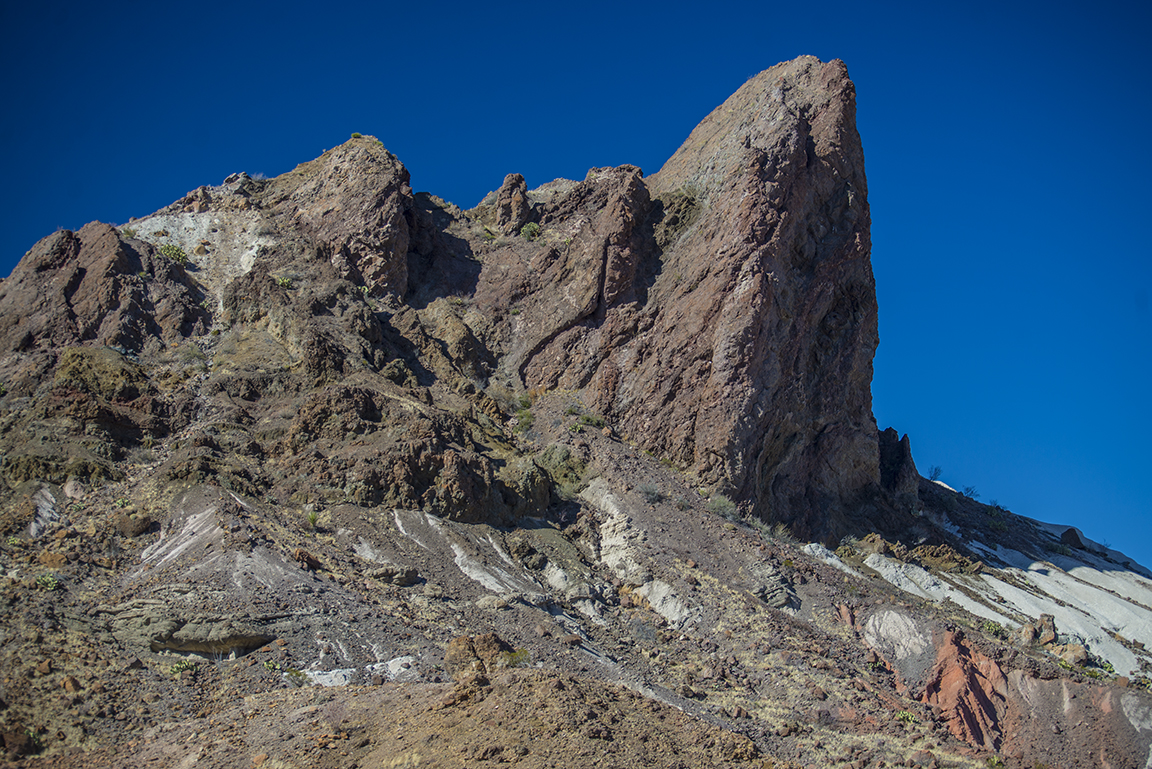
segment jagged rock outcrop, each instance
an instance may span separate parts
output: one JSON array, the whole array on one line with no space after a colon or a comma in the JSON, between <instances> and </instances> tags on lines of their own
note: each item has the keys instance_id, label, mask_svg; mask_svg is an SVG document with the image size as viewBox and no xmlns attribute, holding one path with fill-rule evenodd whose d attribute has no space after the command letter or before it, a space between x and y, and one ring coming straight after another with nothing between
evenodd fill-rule
<instances>
[{"instance_id":1,"label":"jagged rock outcrop","mask_svg":"<svg viewBox=\"0 0 1152 769\"><path fill-rule=\"evenodd\" d=\"M149 244L124 238L114 227L94 221L76 232L60 230L35 245L0 286L0 361L8 388L27 392L34 388L51 369L61 351L76 344L101 345L127 350L140 350L147 343L173 344L196 333L206 333L209 317L199 305L203 296L182 262L165 256Z\"/></svg>"},{"instance_id":2,"label":"jagged rock outcrop","mask_svg":"<svg viewBox=\"0 0 1152 769\"><path fill-rule=\"evenodd\" d=\"M659 173L646 181L635 168L594 169L582 183L545 190L538 217L545 234L536 249L505 249L486 259L476 294L477 308L497 316L516 310L511 341L497 334L493 344L506 351L506 369L519 374L524 388L584 388L591 403L625 435L723 491L750 500L759 516L790 523L801 535L835 540L850 529L848 517L880 489L879 453L870 400L871 362L878 341L874 285L869 260L869 213L862 152L855 126L855 91L843 64L805 57L759 74L705 119Z\"/></svg>"},{"instance_id":3,"label":"jagged rock outcrop","mask_svg":"<svg viewBox=\"0 0 1152 769\"><path fill-rule=\"evenodd\" d=\"M1152 748L1150 574L1066 527L1045 527L918 477L908 437L877 429L870 412L871 359L877 343L863 157L854 123L854 89L843 64L804 57L760 73L705 120L656 176L628 164L531 189L515 172L471 211L410 188L408 170L373 137L359 135L275 180L235 174L120 228L98 223L45 238L0 288L0 448L0 575L1 737L10 757L36 748L18 735L35 734L56 766L184 765L368 765L384 761L772 765L983 765L997 751L1015 760L1136 765ZM229 734L205 749L195 740L228 724ZM309 686L365 686L328 695Z\"/></svg>"},{"instance_id":4,"label":"jagged rock outcrop","mask_svg":"<svg viewBox=\"0 0 1152 769\"><path fill-rule=\"evenodd\" d=\"M321 250L323 256L335 266L340 277L365 286L373 293L404 296L408 288L408 256L411 234L407 212L414 206L408 171L381 143L369 137L358 137L272 181L265 195L264 204L285 228L296 227Z\"/></svg>"}]
</instances>

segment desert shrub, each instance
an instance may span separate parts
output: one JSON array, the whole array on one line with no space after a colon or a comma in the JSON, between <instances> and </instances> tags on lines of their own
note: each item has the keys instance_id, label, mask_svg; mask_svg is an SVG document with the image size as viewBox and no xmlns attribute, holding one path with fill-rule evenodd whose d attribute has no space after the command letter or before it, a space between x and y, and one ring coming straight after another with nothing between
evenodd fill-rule
<instances>
[{"instance_id":1,"label":"desert shrub","mask_svg":"<svg viewBox=\"0 0 1152 769\"><path fill-rule=\"evenodd\" d=\"M122 236L129 239L134 239L136 236L136 231L134 228L126 227L122 227L120 231Z\"/></svg>"},{"instance_id":2,"label":"desert shrub","mask_svg":"<svg viewBox=\"0 0 1152 769\"><path fill-rule=\"evenodd\" d=\"M183 672L187 670L196 670L196 663L189 659L183 659L170 667L169 670L170 674L174 676L178 676Z\"/></svg>"},{"instance_id":3,"label":"desert shrub","mask_svg":"<svg viewBox=\"0 0 1152 769\"><path fill-rule=\"evenodd\" d=\"M362 134L358 132L355 132L351 133L351 138L355 139L360 138L362 138Z\"/></svg>"},{"instance_id":4,"label":"desert shrub","mask_svg":"<svg viewBox=\"0 0 1152 769\"><path fill-rule=\"evenodd\" d=\"M519 648L513 651L501 653L498 660L498 667L509 668L517 668L528 667L532 661L530 652L527 649Z\"/></svg>"},{"instance_id":5,"label":"desert shrub","mask_svg":"<svg viewBox=\"0 0 1152 769\"><path fill-rule=\"evenodd\" d=\"M286 682L291 686L297 688L305 687L309 684L309 680L306 674L299 670L294 668L290 668L282 673Z\"/></svg>"},{"instance_id":6,"label":"desert shrub","mask_svg":"<svg viewBox=\"0 0 1152 769\"><path fill-rule=\"evenodd\" d=\"M941 477L942 473L942 467L938 466L932 466L929 471L929 480L936 481Z\"/></svg>"},{"instance_id":7,"label":"desert shrub","mask_svg":"<svg viewBox=\"0 0 1152 769\"><path fill-rule=\"evenodd\" d=\"M688 499L682 496L678 496L675 500L674 504L678 510L685 511L691 508L691 504Z\"/></svg>"},{"instance_id":8,"label":"desert shrub","mask_svg":"<svg viewBox=\"0 0 1152 769\"><path fill-rule=\"evenodd\" d=\"M655 484L650 483L646 483L639 486L637 490L648 503L653 504L660 502L663 498L663 494Z\"/></svg>"},{"instance_id":9,"label":"desert shrub","mask_svg":"<svg viewBox=\"0 0 1152 769\"><path fill-rule=\"evenodd\" d=\"M962 493L967 497L974 500L979 499L980 495L975 486L965 486Z\"/></svg>"},{"instance_id":10,"label":"desert shrub","mask_svg":"<svg viewBox=\"0 0 1152 769\"><path fill-rule=\"evenodd\" d=\"M178 246L171 244L165 244L160 246L159 251L161 255L172 261L182 265L187 264L189 260L187 254Z\"/></svg>"},{"instance_id":11,"label":"desert shrub","mask_svg":"<svg viewBox=\"0 0 1152 769\"><path fill-rule=\"evenodd\" d=\"M738 518L737 509L735 503L725 496L718 494L709 499L706 508L709 512L726 518L733 519Z\"/></svg>"},{"instance_id":12,"label":"desert shrub","mask_svg":"<svg viewBox=\"0 0 1152 769\"><path fill-rule=\"evenodd\" d=\"M37 586L48 591L56 591L62 587L62 583L56 576L48 574L38 576L36 582Z\"/></svg>"},{"instance_id":13,"label":"desert shrub","mask_svg":"<svg viewBox=\"0 0 1152 769\"><path fill-rule=\"evenodd\" d=\"M772 528L772 536L775 540L786 543L794 543L797 541L795 537L788 526L781 522L777 522Z\"/></svg>"},{"instance_id":14,"label":"desert shrub","mask_svg":"<svg viewBox=\"0 0 1152 769\"><path fill-rule=\"evenodd\" d=\"M895 714L896 720L906 723L917 723L920 719L914 714L909 711L903 710Z\"/></svg>"},{"instance_id":15,"label":"desert shrub","mask_svg":"<svg viewBox=\"0 0 1152 769\"><path fill-rule=\"evenodd\" d=\"M991 620L984 620L981 624L980 629L987 634L998 638L1006 635L1006 632L1004 628L1001 624Z\"/></svg>"},{"instance_id":16,"label":"desert shrub","mask_svg":"<svg viewBox=\"0 0 1152 769\"><path fill-rule=\"evenodd\" d=\"M293 288L293 282L292 278L285 276L280 276L275 278L276 283L278 286L287 290Z\"/></svg>"},{"instance_id":17,"label":"desert shrub","mask_svg":"<svg viewBox=\"0 0 1152 769\"><path fill-rule=\"evenodd\" d=\"M541 229L539 225L533 222L529 222L522 227L520 233L522 237L529 241L533 241L540 237Z\"/></svg>"}]
</instances>

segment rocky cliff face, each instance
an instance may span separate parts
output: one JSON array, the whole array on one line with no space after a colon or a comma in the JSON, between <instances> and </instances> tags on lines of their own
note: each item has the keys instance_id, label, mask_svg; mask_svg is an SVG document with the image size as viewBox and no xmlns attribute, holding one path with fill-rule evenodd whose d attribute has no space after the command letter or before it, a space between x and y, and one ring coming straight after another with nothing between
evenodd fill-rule
<instances>
[{"instance_id":1,"label":"rocky cliff face","mask_svg":"<svg viewBox=\"0 0 1152 769\"><path fill-rule=\"evenodd\" d=\"M0 287L0 476L11 490L0 511L7 588L0 715L11 756L44 747L54 765L180 764L195 752L212 765L349 766L412 754L404 738L419 735L424 756L448 765L488 760L547 766L594 758L673 765L679 755L724 766L803 763L977 765L997 752L1031 762L1065 758L1134 766L1152 742L1143 682L1152 632L1150 575L1111 552L973 501L918 476L907 436L877 431L869 402L878 313L869 260L869 210L852 84L842 63L805 57L762 72L707 117L657 175L626 165L530 189L516 173L470 212L411 188L408 170L372 136L355 138L274 180L234 175L119 229L98 222L39 242ZM528 697L539 718L492 731L493 712ZM249 724L210 746L196 739L204 719ZM276 709L290 705L298 726L286 735ZM671 738L691 717L699 739ZM1099 611L1072 610L1069 595Z\"/></svg>"}]
</instances>

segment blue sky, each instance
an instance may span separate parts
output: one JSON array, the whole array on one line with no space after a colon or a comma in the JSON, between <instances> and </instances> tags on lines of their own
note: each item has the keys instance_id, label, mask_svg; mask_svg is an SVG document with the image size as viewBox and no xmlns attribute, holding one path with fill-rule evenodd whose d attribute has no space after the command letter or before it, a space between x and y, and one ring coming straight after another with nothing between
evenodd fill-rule
<instances>
[{"instance_id":1,"label":"blue sky","mask_svg":"<svg viewBox=\"0 0 1152 769\"><path fill-rule=\"evenodd\" d=\"M869 183L881 338L873 390L877 423L909 433L918 467L942 466L943 480L1028 516L1073 524L1152 567L1150 362L1152 358L1152 248L1147 232L1152 200L1152 12L1137 3L1025 4L828 3L817 5L719 2L707 3L439 3L116 3L113 9L72 1L0 5L0 174L0 274L6 274L39 237L96 219L117 223L154 211L202 184L217 184L235 170L277 175L360 132L374 134L409 167L414 185L469 208L515 170L535 186L557 177L582 178L589 167L633 163L654 174L702 117L758 71L801 54L844 59L856 84Z\"/></svg>"}]
</instances>

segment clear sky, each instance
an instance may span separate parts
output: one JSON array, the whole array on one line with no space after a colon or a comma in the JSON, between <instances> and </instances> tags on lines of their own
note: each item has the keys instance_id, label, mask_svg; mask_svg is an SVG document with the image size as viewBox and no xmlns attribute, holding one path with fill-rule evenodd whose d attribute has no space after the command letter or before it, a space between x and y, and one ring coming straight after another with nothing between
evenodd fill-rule
<instances>
[{"instance_id":1,"label":"clear sky","mask_svg":"<svg viewBox=\"0 0 1152 769\"><path fill-rule=\"evenodd\" d=\"M633 163L654 174L701 118L756 72L801 54L844 59L858 88L858 121L867 160L881 335L873 392L878 425L909 433L918 467L942 466L942 480L1032 518L1071 524L1152 566L1152 384L1152 249L1147 232L1152 221L1152 14L1145 3L752 3L594 2L578 3L203 2L3 3L0 7L1 274L7 274L32 243L60 227L73 229L95 219L116 223L152 212L202 184L218 184L233 171L277 175L347 139L352 131L376 135L409 167L413 185L470 208L510 172L522 172L532 187L557 177L582 178L589 167Z\"/></svg>"}]
</instances>

